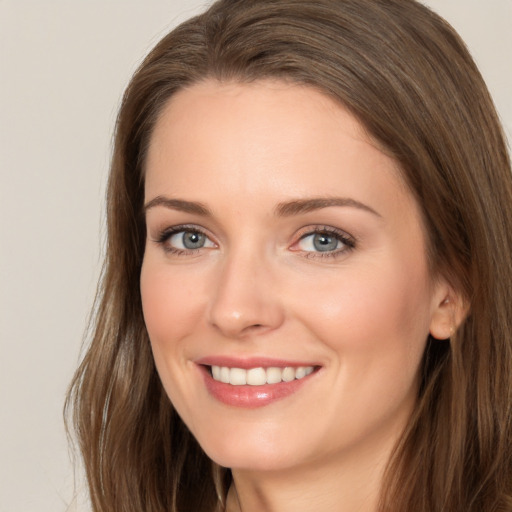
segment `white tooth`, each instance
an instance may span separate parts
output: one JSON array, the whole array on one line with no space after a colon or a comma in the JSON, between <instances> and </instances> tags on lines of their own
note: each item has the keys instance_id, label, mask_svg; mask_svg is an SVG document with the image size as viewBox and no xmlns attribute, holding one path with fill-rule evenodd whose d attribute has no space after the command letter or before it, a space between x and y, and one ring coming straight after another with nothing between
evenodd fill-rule
<instances>
[{"instance_id":1,"label":"white tooth","mask_svg":"<svg viewBox=\"0 0 512 512\"><path fill-rule=\"evenodd\" d=\"M296 379L300 379L306 376L306 368L304 367L297 367L295 371L295 377Z\"/></svg>"},{"instance_id":2,"label":"white tooth","mask_svg":"<svg viewBox=\"0 0 512 512\"><path fill-rule=\"evenodd\" d=\"M224 383L228 383L229 385L230 379L230 369L227 367L221 367L220 370L220 381Z\"/></svg>"},{"instance_id":3,"label":"white tooth","mask_svg":"<svg viewBox=\"0 0 512 512\"><path fill-rule=\"evenodd\" d=\"M315 371L313 366L303 367L288 367L284 368L274 367L264 368L260 367L247 370L239 368L231 368L212 365L211 370L212 376L215 380L233 385L251 385L255 386L267 384L276 384L282 382L290 382L296 379L301 379Z\"/></svg>"},{"instance_id":4,"label":"white tooth","mask_svg":"<svg viewBox=\"0 0 512 512\"><path fill-rule=\"evenodd\" d=\"M252 385L262 385L266 383L266 373L264 369L260 367L261 368L253 368L247 371L247 384Z\"/></svg>"},{"instance_id":5,"label":"white tooth","mask_svg":"<svg viewBox=\"0 0 512 512\"><path fill-rule=\"evenodd\" d=\"M235 368L231 368L230 372L229 383L232 385L245 385L247 382L247 372L245 369Z\"/></svg>"},{"instance_id":6,"label":"white tooth","mask_svg":"<svg viewBox=\"0 0 512 512\"><path fill-rule=\"evenodd\" d=\"M266 371L266 382L269 384L273 384L280 383L282 380L282 372L281 368L275 367L269 367Z\"/></svg>"},{"instance_id":7,"label":"white tooth","mask_svg":"<svg viewBox=\"0 0 512 512\"><path fill-rule=\"evenodd\" d=\"M215 366L215 365L211 367L211 369L213 378L218 381L220 380L221 370L219 366Z\"/></svg>"},{"instance_id":8,"label":"white tooth","mask_svg":"<svg viewBox=\"0 0 512 512\"><path fill-rule=\"evenodd\" d=\"M291 367L285 367L282 373L282 380L285 382L290 382L294 380L295 378L295 369Z\"/></svg>"}]
</instances>

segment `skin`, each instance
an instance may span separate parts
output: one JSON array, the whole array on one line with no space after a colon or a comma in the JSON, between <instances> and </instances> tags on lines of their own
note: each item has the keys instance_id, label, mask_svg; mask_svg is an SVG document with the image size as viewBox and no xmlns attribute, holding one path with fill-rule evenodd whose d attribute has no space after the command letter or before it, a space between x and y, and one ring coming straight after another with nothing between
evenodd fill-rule
<instances>
[{"instance_id":1,"label":"skin","mask_svg":"<svg viewBox=\"0 0 512 512\"><path fill-rule=\"evenodd\" d=\"M418 370L429 332L439 338L447 338L453 325L453 302L447 282L431 277L426 258L426 238L418 206L403 181L397 164L372 142L356 119L337 103L312 88L271 81L244 84L207 81L178 92L165 107L152 135L146 164L145 197L148 234L141 276L143 309L158 372L171 401L207 454L217 463L232 468L235 485L229 493L227 510L260 511L376 511L382 472L414 406L418 383ZM195 361L209 356L266 357L309 362L320 367L295 394L262 407L249 409L224 405L209 394ZM276 214L277 206L292 200L343 197L366 206L346 205ZM205 247L176 253L182 234L161 241L164 230L184 224L207 234ZM345 233L353 247L341 243L328 254L314 250L311 231L328 227ZM198 202L207 207L210 215L182 211L153 201L157 197Z\"/></svg>"}]
</instances>

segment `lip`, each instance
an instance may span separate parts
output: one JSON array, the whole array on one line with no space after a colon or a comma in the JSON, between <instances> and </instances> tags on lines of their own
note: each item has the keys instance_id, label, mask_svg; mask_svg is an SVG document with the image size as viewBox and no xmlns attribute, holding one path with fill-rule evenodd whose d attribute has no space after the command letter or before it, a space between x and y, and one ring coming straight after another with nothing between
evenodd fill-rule
<instances>
[{"instance_id":1,"label":"lip","mask_svg":"<svg viewBox=\"0 0 512 512\"><path fill-rule=\"evenodd\" d=\"M278 367L282 368L287 367L314 366L319 366L317 363L309 361L300 361L302 362L265 357L256 357L244 358L229 356L209 356L195 360L196 365L211 366L226 366L224 367L247 369L262 367Z\"/></svg>"},{"instance_id":2,"label":"lip","mask_svg":"<svg viewBox=\"0 0 512 512\"><path fill-rule=\"evenodd\" d=\"M226 356L213 356L199 359L195 361L204 381L207 390L211 396L220 402L230 406L249 409L253 409L269 405L275 402L286 398L294 394L310 382L311 378L318 372L319 366L309 362L299 362L268 358L238 358ZM208 368L214 365L247 369L262 367L286 367L315 366L315 371L301 379L297 379L290 382L281 382L277 384L267 384L259 386L244 385L235 386L214 380Z\"/></svg>"}]
</instances>

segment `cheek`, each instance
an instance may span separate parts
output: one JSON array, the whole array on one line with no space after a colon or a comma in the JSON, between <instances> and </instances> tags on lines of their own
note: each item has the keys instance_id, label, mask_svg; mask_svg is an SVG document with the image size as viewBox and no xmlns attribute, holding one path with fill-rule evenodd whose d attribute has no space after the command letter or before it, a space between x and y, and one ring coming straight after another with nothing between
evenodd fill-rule
<instances>
[{"instance_id":1,"label":"cheek","mask_svg":"<svg viewBox=\"0 0 512 512\"><path fill-rule=\"evenodd\" d=\"M156 360L158 356L159 350L177 348L181 341L197 324L204 309L204 303L206 299L205 292L206 287L203 280L193 274L184 272L179 268L174 268L160 264L156 264L149 258L143 262L141 274L141 292L143 312L146 325Z\"/></svg>"},{"instance_id":2,"label":"cheek","mask_svg":"<svg viewBox=\"0 0 512 512\"><path fill-rule=\"evenodd\" d=\"M194 415L190 405L196 403L187 375L188 363L190 352L190 336L200 323L204 310L204 300L206 288L204 281L197 272L188 273L178 266L172 267L154 259L151 255L143 261L140 280L142 304L145 323L149 336L155 364L166 393L176 409L183 418L188 418L187 424L192 428Z\"/></svg>"},{"instance_id":3,"label":"cheek","mask_svg":"<svg viewBox=\"0 0 512 512\"><path fill-rule=\"evenodd\" d=\"M385 425L391 425L390 432L404 421L416 397L418 381L418 373L428 334L429 316L429 298L428 275L413 266L390 264L384 269L381 265L373 267L366 265L364 272L352 271L323 280L318 280L308 287L308 301L295 301L295 311L302 325L306 325L313 338L320 341L329 350L328 373L331 377L330 388L336 390L336 399L323 403L317 413L328 419L329 429L326 435L338 440L341 427L346 439L356 439ZM351 418L350 423L344 423L344 418Z\"/></svg>"},{"instance_id":4,"label":"cheek","mask_svg":"<svg viewBox=\"0 0 512 512\"><path fill-rule=\"evenodd\" d=\"M397 365L403 364L404 358L417 360L421 355L428 335L430 315L428 272L414 261L410 263L406 261L390 258L387 266L383 260L377 265L361 264L362 271L353 268L345 272L343 268L337 273L308 284L307 301L295 299L295 307L304 324L320 339L341 357L359 357L368 364L372 360L389 360ZM293 297L301 297L299 290L295 290L289 295Z\"/></svg>"}]
</instances>

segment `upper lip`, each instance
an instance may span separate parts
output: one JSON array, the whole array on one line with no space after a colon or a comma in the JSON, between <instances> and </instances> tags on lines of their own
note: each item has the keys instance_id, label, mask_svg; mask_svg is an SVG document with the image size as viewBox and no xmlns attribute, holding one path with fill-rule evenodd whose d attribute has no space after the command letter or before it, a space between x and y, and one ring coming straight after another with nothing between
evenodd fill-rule
<instances>
[{"instance_id":1,"label":"upper lip","mask_svg":"<svg viewBox=\"0 0 512 512\"><path fill-rule=\"evenodd\" d=\"M277 367L281 368L290 367L298 367L319 366L312 361L299 361L282 359L267 357L246 357L222 356L208 356L200 358L194 361L196 364L206 366L218 366L223 367L247 369L263 367L265 368L272 367Z\"/></svg>"}]
</instances>

